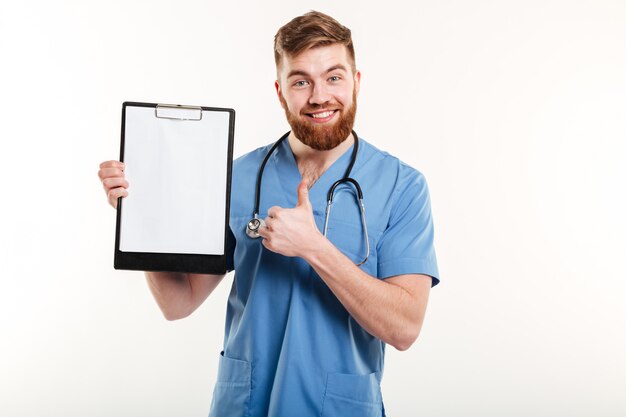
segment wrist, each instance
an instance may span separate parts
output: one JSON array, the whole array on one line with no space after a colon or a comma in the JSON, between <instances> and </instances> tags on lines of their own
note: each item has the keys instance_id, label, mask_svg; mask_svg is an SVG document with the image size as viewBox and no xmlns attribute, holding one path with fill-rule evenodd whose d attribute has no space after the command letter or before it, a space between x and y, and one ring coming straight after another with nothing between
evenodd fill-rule
<instances>
[{"instance_id":1,"label":"wrist","mask_svg":"<svg viewBox=\"0 0 626 417\"><path fill-rule=\"evenodd\" d=\"M309 242L307 248L301 256L308 263L313 266L317 263L324 254L329 252L333 245L319 230Z\"/></svg>"}]
</instances>

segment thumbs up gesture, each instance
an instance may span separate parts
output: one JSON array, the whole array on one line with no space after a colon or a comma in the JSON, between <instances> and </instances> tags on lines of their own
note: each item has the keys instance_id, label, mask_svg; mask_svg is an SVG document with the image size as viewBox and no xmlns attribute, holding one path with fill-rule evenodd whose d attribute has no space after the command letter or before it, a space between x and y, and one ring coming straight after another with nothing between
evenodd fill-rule
<instances>
[{"instance_id":1,"label":"thumbs up gesture","mask_svg":"<svg viewBox=\"0 0 626 417\"><path fill-rule=\"evenodd\" d=\"M308 195L308 183L304 178L297 188L298 200L296 207L289 209L276 206L272 207L268 210L268 216L265 221L267 227L259 229L259 233L263 239L262 243L268 249L274 252L290 257L297 256L301 257L318 247L319 239L325 239L321 233L317 228L314 218L312 208Z\"/></svg>"}]
</instances>

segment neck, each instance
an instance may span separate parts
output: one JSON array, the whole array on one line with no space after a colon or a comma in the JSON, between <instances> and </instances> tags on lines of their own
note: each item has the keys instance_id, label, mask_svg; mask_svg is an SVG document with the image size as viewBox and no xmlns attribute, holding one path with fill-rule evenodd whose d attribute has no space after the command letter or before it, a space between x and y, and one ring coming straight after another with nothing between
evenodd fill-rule
<instances>
[{"instance_id":1,"label":"neck","mask_svg":"<svg viewBox=\"0 0 626 417\"><path fill-rule=\"evenodd\" d=\"M334 162L350 148L354 142L354 139L352 133L340 144L336 147L330 150L322 151L314 149L303 143L291 132L289 135L288 140L292 151L298 164L305 163L308 165L312 164L322 166L330 166Z\"/></svg>"},{"instance_id":2,"label":"neck","mask_svg":"<svg viewBox=\"0 0 626 417\"><path fill-rule=\"evenodd\" d=\"M343 142L333 149L325 151L316 150L301 142L292 132L289 136L288 140L302 178L307 180L309 184L309 188L314 184L321 175L351 147L354 142L354 138L351 133Z\"/></svg>"}]
</instances>

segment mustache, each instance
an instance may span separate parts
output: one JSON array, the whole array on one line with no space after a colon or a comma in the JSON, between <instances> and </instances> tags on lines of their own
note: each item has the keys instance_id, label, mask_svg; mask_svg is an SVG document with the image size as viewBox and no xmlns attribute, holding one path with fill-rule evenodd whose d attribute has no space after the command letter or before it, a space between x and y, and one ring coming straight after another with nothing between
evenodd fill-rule
<instances>
[{"instance_id":1,"label":"mustache","mask_svg":"<svg viewBox=\"0 0 626 417\"><path fill-rule=\"evenodd\" d=\"M322 104L318 104L308 105L300 110L300 113L304 114L322 110L343 110L344 106L338 103L326 103Z\"/></svg>"}]
</instances>

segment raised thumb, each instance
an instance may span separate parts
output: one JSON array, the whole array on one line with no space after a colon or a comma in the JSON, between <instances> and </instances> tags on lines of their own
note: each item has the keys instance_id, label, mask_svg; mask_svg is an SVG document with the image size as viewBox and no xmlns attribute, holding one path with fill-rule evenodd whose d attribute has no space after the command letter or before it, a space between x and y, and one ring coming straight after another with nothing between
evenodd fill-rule
<instances>
[{"instance_id":1,"label":"raised thumb","mask_svg":"<svg viewBox=\"0 0 626 417\"><path fill-rule=\"evenodd\" d=\"M304 178L300 183L297 190L298 198L298 206L304 206L309 204L308 191L308 181Z\"/></svg>"}]
</instances>

